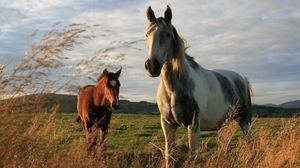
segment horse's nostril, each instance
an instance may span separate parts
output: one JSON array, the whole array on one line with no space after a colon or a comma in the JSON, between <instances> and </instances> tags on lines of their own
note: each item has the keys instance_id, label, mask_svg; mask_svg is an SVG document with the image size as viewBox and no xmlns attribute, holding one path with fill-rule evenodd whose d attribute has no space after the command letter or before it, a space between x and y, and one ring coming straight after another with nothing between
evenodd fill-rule
<instances>
[{"instance_id":1,"label":"horse's nostril","mask_svg":"<svg viewBox=\"0 0 300 168\"><path fill-rule=\"evenodd\" d=\"M145 69L148 70L150 65L149 60L148 59L145 63Z\"/></svg>"},{"instance_id":2,"label":"horse's nostril","mask_svg":"<svg viewBox=\"0 0 300 168\"><path fill-rule=\"evenodd\" d=\"M159 69L160 67L160 66L159 62L155 59L154 58L153 63L155 69Z\"/></svg>"}]
</instances>

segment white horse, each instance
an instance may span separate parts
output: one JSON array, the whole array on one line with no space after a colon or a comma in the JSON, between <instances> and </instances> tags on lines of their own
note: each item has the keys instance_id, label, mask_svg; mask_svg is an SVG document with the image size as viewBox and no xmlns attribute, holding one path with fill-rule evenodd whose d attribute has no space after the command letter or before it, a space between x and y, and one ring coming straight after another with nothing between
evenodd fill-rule
<instances>
[{"instance_id":1,"label":"white horse","mask_svg":"<svg viewBox=\"0 0 300 168\"><path fill-rule=\"evenodd\" d=\"M248 80L235 72L227 70L207 70L194 61L194 59L185 53L184 42L178 34L175 28L171 23L172 15L171 9L168 5L163 17L156 18L153 11L150 6L147 11L147 16L149 23L145 33L147 41L148 57L145 63L145 67L148 72L150 77L156 77L160 76L160 83L157 93L157 102L161 115L161 123L165 138L166 143L165 150L166 167L171 166L171 155L175 148L175 131L178 126L183 126L187 128L188 134L190 153L194 153L198 147L201 129L206 131L219 129L233 106L237 107L235 111L234 118L239 124L245 135L249 135L249 125L251 121L251 105L250 88Z\"/></svg>"}]
</instances>

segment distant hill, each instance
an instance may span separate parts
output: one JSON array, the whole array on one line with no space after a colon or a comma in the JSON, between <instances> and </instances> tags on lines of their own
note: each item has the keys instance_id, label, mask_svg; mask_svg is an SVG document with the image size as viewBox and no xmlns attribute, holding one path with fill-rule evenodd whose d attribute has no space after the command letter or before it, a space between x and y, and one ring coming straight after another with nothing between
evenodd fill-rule
<instances>
[{"instance_id":1,"label":"distant hill","mask_svg":"<svg viewBox=\"0 0 300 168\"><path fill-rule=\"evenodd\" d=\"M48 93L46 94L39 94L29 95L18 97L13 99L5 100L0 100L0 106L3 107L8 106L5 108L0 108L0 111L6 110L6 111L14 113L15 112L30 112L34 111L43 112L50 112L54 110L53 108L57 108L57 112L77 113L77 95L72 95L56 94ZM120 100L120 109L117 111L124 113L158 113L158 108L156 103L152 103L143 101L139 102L131 102L127 100Z\"/></svg>"},{"instance_id":2,"label":"distant hill","mask_svg":"<svg viewBox=\"0 0 300 168\"><path fill-rule=\"evenodd\" d=\"M299 116L300 114L300 108L290 108L274 107L270 107L262 105L254 105L252 106L253 116L260 117L288 117Z\"/></svg>"},{"instance_id":3,"label":"distant hill","mask_svg":"<svg viewBox=\"0 0 300 168\"><path fill-rule=\"evenodd\" d=\"M273 107L278 107L280 106L275 104L269 103L268 104L264 104L260 106Z\"/></svg>"},{"instance_id":4,"label":"distant hill","mask_svg":"<svg viewBox=\"0 0 300 168\"><path fill-rule=\"evenodd\" d=\"M262 106L270 107L285 108L295 108L300 109L300 100L293 100L295 101L291 101L283 103L278 105L269 103L270 104L263 104Z\"/></svg>"},{"instance_id":5,"label":"distant hill","mask_svg":"<svg viewBox=\"0 0 300 168\"><path fill-rule=\"evenodd\" d=\"M158 108L156 103L154 103L143 101L137 102L133 102L126 100L120 100L120 109L118 111L125 113L158 113Z\"/></svg>"},{"instance_id":6,"label":"distant hill","mask_svg":"<svg viewBox=\"0 0 300 168\"><path fill-rule=\"evenodd\" d=\"M284 103L280 104L279 107L286 108L300 108L300 100L294 100L296 101L291 101Z\"/></svg>"},{"instance_id":7,"label":"distant hill","mask_svg":"<svg viewBox=\"0 0 300 168\"><path fill-rule=\"evenodd\" d=\"M54 108L59 112L77 112L76 108L77 98L75 95L70 95L56 94L48 93L46 94L39 94L27 95L9 99L0 100L0 111L3 111L11 113L24 112L50 112L54 110Z\"/></svg>"},{"instance_id":8,"label":"distant hill","mask_svg":"<svg viewBox=\"0 0 300 168\"><path fill-rule=\"evenodd\" d=\"M77 95L49 94L37 94L35 95L31 95L23 96L8 100L0 100L0 112L4 111L12 113L19 112L50 112L57 109L57 112L77 113ZM298 106L299 100L295 101L289 102L279 105L270 104L262 105L253 105L253 116L262 117L290 117L295 115L299 115L300 107ZM120 108L117 112L126 113L137 113L154 114L158 114L159 112L158 108L156 103L147 102L143 101L139 102L133 102L126 100L120 100Z\"/></svg>"}]
</instances>

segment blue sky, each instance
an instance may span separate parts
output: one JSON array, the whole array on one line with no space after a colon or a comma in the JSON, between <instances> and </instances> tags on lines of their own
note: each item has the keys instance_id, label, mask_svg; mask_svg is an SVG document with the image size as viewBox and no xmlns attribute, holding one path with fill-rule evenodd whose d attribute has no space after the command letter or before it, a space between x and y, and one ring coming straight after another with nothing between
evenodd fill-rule
<instances>
[{"instance_id":1,"label":"blue sky","mask_svg":"<svg viewBox=\"0 0 300 168\"><path fill-rule=\"evenodd\" d=\"M208 69L230 69L236 71L249 78L255 94L255 103L259 104L268 103L280 103L300 98L300 1L294 0L264 0L238 1L234 0L222 1L201 0L197 1L146 1L134 0L130 1L116 0L105 0L101 1L91 0L84 1L78 0L5 0L0 2L0 59L1 63L9 61L16 62L35 39L30 34L37 29L40 35L51 29L53 24L60 22L62 26L74 23L101 24L105 29L110 30L105 37L101 36L103 29L95 30L96 38L82 45L75 50L66 54L70 59L66 64L65 73L70 76L75 75L73 67L79 60L94 55L97 50L109 46L112 41L129 41L140 40L130 48L121 47L116 51L110 53L111 57L105 60L99 57L100 60L123 67L121 97L135 101L155 101L155 97L159 79L149 78L144 68L144 62L146 58L146 45L144 39L144 33L147 23L145 13L147 8L150 4L155 12L156 16L162 16L167 4L171 6L173 14L172 22L181 36L185 39L190 47L187 51L202 66ZM116 63L113 56L120 53L126 54L125 59ZM87 84L91 82L81 77L79 85ZM101 72L104 67L100 67L93 70Z\"/></svg>"}]
</instances>

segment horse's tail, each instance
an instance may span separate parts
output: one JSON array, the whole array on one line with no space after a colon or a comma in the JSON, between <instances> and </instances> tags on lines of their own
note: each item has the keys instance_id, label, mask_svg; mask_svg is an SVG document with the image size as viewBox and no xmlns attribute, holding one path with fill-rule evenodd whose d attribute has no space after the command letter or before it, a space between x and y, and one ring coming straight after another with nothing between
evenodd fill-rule
<instances>
[{"instance_id":1,"label":"horse's tail","mask_svg":"<svg viewBox=\"0 0 300 168\"><path fill-rule=\"evenodd\" d=\"M248 89L248 93L250 97L254 97L254 93L249 81L247 77L244 77L244 79L246 83Z\"/></svg>"},{"instance_id":2,"label":"horse's tail","mask_svg":"<svg viewBox=\"0 0 300 168\"><path fill-rule=\"evenodd\" d=\"M247 77L244 77L244 78L247 88L248 99L246 103L247 115L246 114L247 118L246 116L248 122L250 123L252 118L252 102L251 97L255 98L254 95L254 93L249 81Z\"/></svg>"},{"instance_id":3,"label":"horse's tail","mask_svg":"<svg viewBox=\"0 0 300 168\"><path fill-rule=\"evenodd\" d=\"M82 121L79 115L75 120L78 124L79 123Z\"/></svg>"},{"instance_id":4,"label":"horse's tail","mask_svg":"<svg viewBox=\"0 0 300 168\"><path fill-rule=\"evenodd\" d=\"M81 107L80 102L80 93L82 89L81 87L78 91L77 98L77 109L78 115L76 119L74 120L78 123L80 123L82 121L80 116L81 112L81 108L80 105Z\"/></svg>"}]
</instances>

